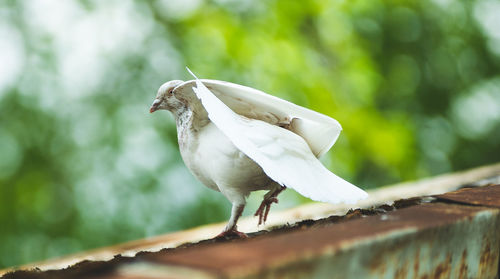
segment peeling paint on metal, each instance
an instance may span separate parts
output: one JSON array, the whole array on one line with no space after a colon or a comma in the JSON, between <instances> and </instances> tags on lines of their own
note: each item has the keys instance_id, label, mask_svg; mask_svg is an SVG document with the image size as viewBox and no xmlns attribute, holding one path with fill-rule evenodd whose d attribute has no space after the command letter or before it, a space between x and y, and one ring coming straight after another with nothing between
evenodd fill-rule
<instances>
[{"instance_id":1,"label":"peeling paint on metal","mask_svg":"<svg viewBox=\"0 0 500 279\"><path fill-rule=\"evenodd\" d=\"M436 195L435 197L443 201L448 201L465 204L485 206L491 207L500 208L500 185L492 185L488 186L471 188L465 188L452 192L440 195Z\"/></svg>"},{"instance_id":2,"label":"peeling paint on metal","mask_svg":"<svg viewBox=\"0 0 500 279\"><path fill-rule=\"evenodd\" d=\"M427 199L418 198L401 201L385 208L360 209L352 210L345 216L334 216L316 221L305 221L287 229L278 229L268 234L259 234L248 239L223 242L206 241L197 244L183 245L178 248L152 253L140 253L133 258L116 257L108 262L83 262L65 271L24 273L36 277L14 277L19 278L67 278L64 274L72 274L71 278L129 279L146 278L283 278L497 278L499 269L500 247L500 185L480 188L468 188Z\"/></svg>"},{"instance_id":3,"label":"peeling paint on metal","mask_svg":"<svg viewBox=\"0 0 500 279\"><path fill-rule=\"evenodd\" d=\"M209 245L195 249L185 249L147 257L146 260L164 264L178 265L205 270L230 278L265 278L289 274L330 274L329 278L458 278L462 277L469 278L480 275L484 278L495 277L498 266L498 258L500 243L496 233L500 228L499 210L482 207L435 203L414 206L387 213L388 218L382 222L380 216L372 216L336 224L326 227L294 232L272 236L264 236L242 241Z\"/></svg>"}]
</instances>

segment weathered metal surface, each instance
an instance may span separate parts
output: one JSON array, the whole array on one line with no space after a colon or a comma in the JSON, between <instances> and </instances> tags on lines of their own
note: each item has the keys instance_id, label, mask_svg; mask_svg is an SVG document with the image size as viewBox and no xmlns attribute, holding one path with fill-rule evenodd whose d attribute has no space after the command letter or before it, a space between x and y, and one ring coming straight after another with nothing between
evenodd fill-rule
<instances>
[{"instance_id":1,"label":"weathered metal surface","mask_svg":"<svg viewBox=\"0 0 500 279\"><path fill-rule=\"evenodd\" d=\"M293 232L279 235L258 237L244 241L208 245L148 255L143 260L166 266L183 266L226 278L413 278L495 278L498 268L500 242L497 232L500 228L499 210L482 207L435 203L414 206L380 215L341 223L326 227Z\"/></svg>"},{"instance_id":2,"label":"weathered metal surface","mask_svg":"<svg viewBox=\"0 0 500 279\"><path fill-rule=\"evenodd\" d=\"M497 232L500 228L500 209L448 203L426 203L366 217L347 218L335 223L323 222L321 226L313 226L258 236L251 239L220 243L206 243L154 253L143 253L133 258L116 258L111 262L81 263L67 270L18 274L14 278L89 278L112 279L161 278L204 278L208 279L223 278L495 278L498 268L500 240Z\"/></svg>"},{"instance_id":3,"label":"weathered metal surface","mask_svg":"<svg viewBox=\"0 0 500 279\"><path fill-rule=\"evenodd\" d=\"M187 242L195 242L215 236L225 227L225 223L207 225L192 229L134 241L114 246L105 247L42 262L28 264L15 269L28 270L36 268L42 270L59 270L85 260L100 261L109 261L116 255L133 256L140 251L158 251L165 248L173 248ZM498 176L500 172L500 163L464 171L442 175L380 188L369 191L370 197L358 203L355 207L366 208L404 198L443 193L454 190L465 184L470 185L474 184L483 185L483 179ZM308 219L318 219L333 215L342 215L349 210L352 206L342 204L334 205L323 203L309 203L309 204L283 211L271 211L266 226L259 227L259 229L268 229L288 223L293 223ZM251 217L244 217L239 222L239 229L248 232L256 230L256 219ZM0 270L0 277L14 268Z\"/></svg>"},{"instance_id":4,"label":"weathered metal surface","mask_svg":"<svg viewBox=\"0 0 500 279\"><path fill-rule=\"evenodd\" d=\"M436 195L435 197L442 200L449 201L466 204L477 205L492 207L500 208L500 185L492 185L488 186L471 188L465 188L455 191L447 193L440 195Z\"/></svg>"},{"instance_id":5,"label":"weathered metal surface","mask_svg":"<svg viewBox=\"0 0 500 279\"><path fill-rule=\"evenodd\" d=\"M305 221L289 228L283 227L269 234L258 235L249 239L218 243L209 240L200 244L152 253L141 253L132 258L116 257L112 261L98 262L82 262L65 270L21 272L6 278L89 278L112 279L161 278L391 278L498 278L500 239L500 185L474 188L467 188L426 199L418 198L400 201L391 206L386 205L377 208L352 210L346 216L334 216L318 221ZM435 201L431 203L419 204L423 201Z\"/></svg>"}]
</instances>

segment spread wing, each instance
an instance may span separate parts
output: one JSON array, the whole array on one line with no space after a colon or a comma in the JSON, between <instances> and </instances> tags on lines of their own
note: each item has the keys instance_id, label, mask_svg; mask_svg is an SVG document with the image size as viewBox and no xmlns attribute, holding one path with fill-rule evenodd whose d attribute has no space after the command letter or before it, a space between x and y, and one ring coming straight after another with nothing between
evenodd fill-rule
<instances>
[{"instance_id":1,"label":"spread wing","mask_svg":"<svg viewBox=\"0 0 500 279\"><path fill-rule=\"evenodd\" d=\"M272 179L282 185L292 188L301 194L314 200L334 203L343 202L352 203L367 196L366 192L335 175L325 168L315 156L304 139L300 136L290 131L263 121L242 116L233 111L210 91L200 80L196 78L196 87L192 87L198 98L208 114L208 118L228 137L235 146L261 166L265 173Z\"/></svg>"},{"instance_id":2,"label":"spread wing","mask_svg":"<svg viewBox=\"0 0 500 279\"><path fill-rule=\"evenodd\" d=\"M238 114L245 116L252 119L258 119L274 125L280 125L303 137L317 158L327 152L333 145L337 139L342 129L340 124L334 119L327 116L265 93L256 89L228 82L202 79L202 82L212 93L232 110ZM192 94L191 88L196 85L196 80L189 80L178 86L175 90L177 92L182 92L186 95Z\"/></svg>"}]
</instances>

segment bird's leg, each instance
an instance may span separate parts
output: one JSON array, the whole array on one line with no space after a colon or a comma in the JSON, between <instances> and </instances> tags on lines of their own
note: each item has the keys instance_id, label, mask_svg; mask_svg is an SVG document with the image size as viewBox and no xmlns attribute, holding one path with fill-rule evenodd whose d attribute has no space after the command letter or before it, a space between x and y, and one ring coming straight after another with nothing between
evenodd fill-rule
<instances>
[{"instance_id":1,"label":"bird's leg","mask_svg":"<svg viewBox=\"0 0 500 279\"><path fill-rule=\"evenodd\" d=\"M264 224L266 222L268 214L270 210L272 202L273 203L278 203L278 201L277 196L287 187L283 186L279 186L279 188L270 191L265 195L263 200L261 204L255 213L254 216L259 216L259 221L258 225Z\"/></svg>"},{"instance_id":2,"label":"bird's leg","mask_svg":"<svg viewBox=\"0 0 500 279\"><path fill-rule=\"evenodd\" d=\"M246 238L247 236L245 233L237 231L237 225L236 227L237 222L243 211L245 206L245 204L235 203L233 203L232 208L231 215L230 219L223 232L222 232L215 238L223 238L223 237L235 235L242 238Z\"/></svg>"}]
</instances>

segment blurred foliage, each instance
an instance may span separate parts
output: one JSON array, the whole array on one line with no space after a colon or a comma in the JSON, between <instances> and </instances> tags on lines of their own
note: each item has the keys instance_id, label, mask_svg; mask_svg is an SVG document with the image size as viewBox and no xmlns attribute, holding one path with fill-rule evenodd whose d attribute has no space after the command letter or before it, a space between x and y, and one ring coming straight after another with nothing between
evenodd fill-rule
<instances>
[{"instance_id":1,"label":"blurred foliage","mask_svg":"<svg viewBox=\"0 0 500 279\"><path fill-rule=\"evenodd\" d=\"M339 140L323 162L336 173L365 189L495 162L500 156L500 3L495 0L462 1L454 0L345 1L325 0L295 1L208 0L108 1L85 0L79 1L12 1L0 1L0 267L5 267L226 219L229 215L229 204L223 196L204 187L190 175L179 156L173 119L167 112L147 113L158 87L168 79L190 79L184 68L188 66L201 77L230 81L254 87L336 118L345 128ZM284 193L277 208L290 207L308 201L289 190ZM255 211L259 197L252 197L247 211Z\"/></svg>"}]
</instances>

